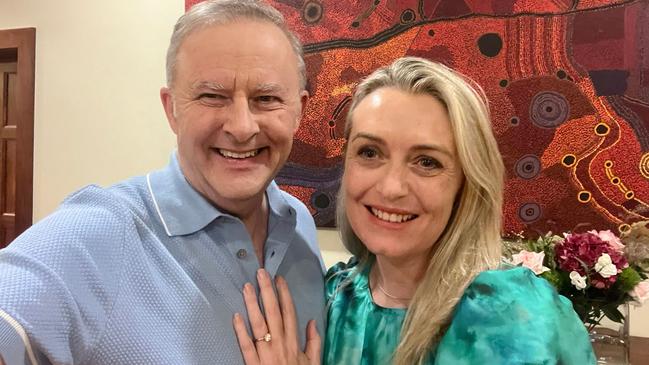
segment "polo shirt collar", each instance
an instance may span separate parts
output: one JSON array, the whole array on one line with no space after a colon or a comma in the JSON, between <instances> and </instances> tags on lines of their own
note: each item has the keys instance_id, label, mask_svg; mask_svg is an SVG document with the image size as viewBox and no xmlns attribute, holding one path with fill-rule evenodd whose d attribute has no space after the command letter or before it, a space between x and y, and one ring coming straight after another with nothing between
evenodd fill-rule
<instances>
[{"instance_id":1,"label":"polo shirt collar","mask_svg":"<svg viewBox=\"0 0 649 365\"><path fill-rule=\"evenodd\" d=\"M176 151L171 156L170 162L166 168L150 173L146 177L149 192L152 197L155 208L168 236L177 236L191 234L203 229L210 223L221 216L233 217L214 206L189 184L182 172L179 165ZM276 183L272 181L266 189L266 195L268 199L271 216L280 220L296 221L296 213L283 195Z\"/></svg>"}]
</instances>

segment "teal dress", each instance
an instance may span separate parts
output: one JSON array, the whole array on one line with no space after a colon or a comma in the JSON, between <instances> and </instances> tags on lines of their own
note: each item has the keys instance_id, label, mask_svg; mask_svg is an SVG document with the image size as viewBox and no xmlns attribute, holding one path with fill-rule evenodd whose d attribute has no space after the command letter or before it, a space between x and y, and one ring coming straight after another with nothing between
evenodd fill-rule
<instances>
[{"instance_id":1,"label":"teal dress","mask_svg":"<svg viewBox=\"0 0 649 365\"><path fill-rule=\"evenodd\" d=\"M455 309L450 326L435 349L431 352L427 364L447 365L481 364L545 364L580 365L595 364L595 359L587 333L568 300L557 294L551 285L524 267L481 272L468 287ZM342 290L337 290L340 283L351 275L357 272L355 261L348 264L340 263L329 269L326 280L326 294L329 307L324 352L324 365L377 365L390 364L392 355L398 344L406 310L380 307L374 303L368 285L368 269L353 276L351 284Z\"/></svg>"}]
</instances>

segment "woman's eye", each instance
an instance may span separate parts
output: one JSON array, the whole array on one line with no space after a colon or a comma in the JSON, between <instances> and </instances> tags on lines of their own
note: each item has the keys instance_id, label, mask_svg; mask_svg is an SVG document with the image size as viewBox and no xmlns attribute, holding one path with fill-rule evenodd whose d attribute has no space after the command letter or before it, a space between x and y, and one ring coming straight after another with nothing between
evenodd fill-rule
<instances>
[{"instance_id":1,"label":"woman's eye","mask_svg":"<svg viewBox=\"0 0 649 365\"><path fill-rule=\"evenodd\" d=\"M359 149L358 154L360 156L367 159L372 159L377 157L378 155L378 151L375 150L375 149L367 147L362 147L364 148Z\"/></svg>"},{"instance_id":2,"label":"woman's eye","mask_svg":"<svg viewBox=\"0 0 649 365\"><path fill-rule=\"evenodd\" d=\"M436 159L429 157L421 157L417 162L418 165L423 168L428 169L432 169L441 167L441 165Z\"/></svg>"}]
</instances>

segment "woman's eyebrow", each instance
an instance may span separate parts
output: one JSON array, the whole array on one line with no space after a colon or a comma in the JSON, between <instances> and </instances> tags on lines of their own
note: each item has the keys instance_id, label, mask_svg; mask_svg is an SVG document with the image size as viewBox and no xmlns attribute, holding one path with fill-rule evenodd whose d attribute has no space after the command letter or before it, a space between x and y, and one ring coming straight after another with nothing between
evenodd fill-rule
<instances>
[{"instance_id":1,"label":"woman's eyebrow","mask_svg":"<svg viewBox=\"0 0 649 365\"><path fill-rule=\"evenodd\" d=\"M454 155L450 150L445 147L441 145L433 144L421 144L411 147L411 150L416 151L436 151L446 155L451 158L455 157L454 156Z\"/></svg>"},{"instance_id":2,"label":"woman's eyebrow","mask_svg":"<svg viewBox=\"0 0 649 365\"><path fill-rule=\"evenodd\" d=\"M377 136L368 133L362 132L358 132L360 133L356 133L351 139L351 143L352 142L360 138L365 139L367 139L380 144L386 144L384 140L381 138Z\"/></svg>"}]
</instances>

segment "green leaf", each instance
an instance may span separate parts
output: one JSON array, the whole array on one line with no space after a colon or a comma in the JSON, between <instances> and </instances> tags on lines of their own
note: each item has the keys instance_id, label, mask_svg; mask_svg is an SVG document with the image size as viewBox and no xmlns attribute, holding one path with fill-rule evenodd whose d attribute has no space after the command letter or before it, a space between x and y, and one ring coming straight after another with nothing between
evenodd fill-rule
<instances>
[{"instance_id":1,"label":"green leaf","mask_svg":"<svg viewBox=\"0 0 649 365\"><path fill-rule=\"evenodd\" d=\"M607 305L602 308L602 310L605 316L612 321L618 323L622 323L624 320L624 316L618 309L616 305L615 307Z\"/></svg>"}]
</instances>

